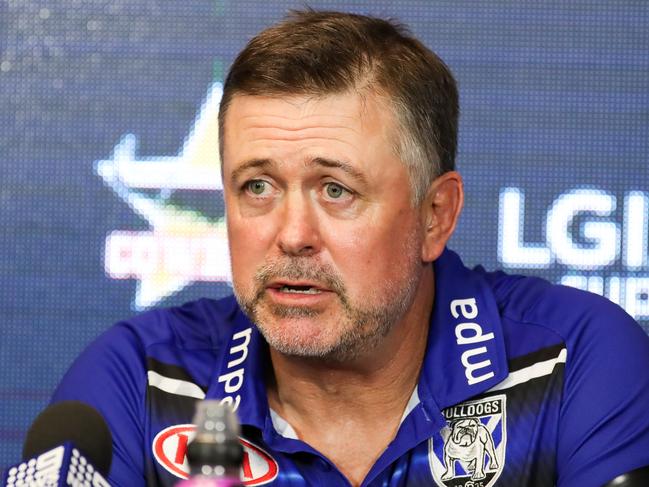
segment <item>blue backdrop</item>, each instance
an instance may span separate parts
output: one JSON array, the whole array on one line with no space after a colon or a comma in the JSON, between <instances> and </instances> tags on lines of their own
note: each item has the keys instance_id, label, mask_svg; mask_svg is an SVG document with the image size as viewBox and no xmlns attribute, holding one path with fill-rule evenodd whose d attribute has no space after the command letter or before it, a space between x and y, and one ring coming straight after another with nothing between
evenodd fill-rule
<instances>
[{"instance_id":1,"label":"blue backdrop","mask_svg":"<svg viewBox=\"0 0 649 487\"><path fill-rule=\"evenodd\" d=\"M293 1L137 0L0 1L0 363L0 466L18 461L25 431L72 360L88 342L117 320L149 307L175 304L201 296L217 297L229 292L215 119L223 73L250 36L301 4ZM649 332L649 168L649 5L638 1L424 1L345 1L310 1L314 8L342 9L400 18L450 65L460 83L462 111L458 165L466 180L467 206L452 245L469 263L533 274L598 292L623 305Z\"/></svg>"}]
</instances>

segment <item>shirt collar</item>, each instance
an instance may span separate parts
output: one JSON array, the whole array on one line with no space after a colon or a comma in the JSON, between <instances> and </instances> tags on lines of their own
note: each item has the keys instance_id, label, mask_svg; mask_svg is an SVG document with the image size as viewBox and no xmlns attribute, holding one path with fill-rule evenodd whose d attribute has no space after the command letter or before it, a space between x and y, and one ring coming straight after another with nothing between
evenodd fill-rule
<instances>
[{"instance_id":1,"label":"shirt collar","mask_svg":"<svg viewBox=\"0 0 649 487\"><path fill-rule=\"evenodd\" d=\"M435 262L435 302L431 317L431 322L426 353L417 391L424 406L428 399L434 399L434 403L441 409L453 405L485 391L503 380L508 374L507 360L499 311L491 289L481 274L466 268L456 253L447 248Z\"/></svg>"},{"instance_id":2,"label":"shirt collar","mask_svg":"<svg viewBox=\"0 0 649 487\"><path fill-rule=\"evenodd\" d=\"M219 364L216 369L218 375L212 382L206 394L207 399L219 399L232 405L235 410L242 425L251 425L263 431L269 417L269 410L265 384L270 365L270 357L268 351L268 346L258 330L248 319L239 308L232 320L232 333L225 341L219 357Z\"/></svg>"}]
</instances>

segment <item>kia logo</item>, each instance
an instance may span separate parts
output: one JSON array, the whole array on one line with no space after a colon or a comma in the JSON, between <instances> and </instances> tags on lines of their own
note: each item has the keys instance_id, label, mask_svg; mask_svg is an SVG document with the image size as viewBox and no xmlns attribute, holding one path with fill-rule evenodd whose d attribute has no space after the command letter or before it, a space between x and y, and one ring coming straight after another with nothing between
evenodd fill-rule
<instances>
[{"instance_id":1,"label":"kia logo","mask_svg":"<svg viewBox=\"0 0 649 487\"><path fill-rule=\"evenodd\" d=\"M180 478L185 479L189 478L189 468L186 457L186 453L188 445L195 435L195 424L185 424L168 427L158 433L154 439L152 447L155 458L167 471ZM278 473L278 464L266 451L246 440L239 438L243 448L243 461L241 471L241 478L245 486L258 486L266 484L274 480Z\"/></svg>"}]
</instances>

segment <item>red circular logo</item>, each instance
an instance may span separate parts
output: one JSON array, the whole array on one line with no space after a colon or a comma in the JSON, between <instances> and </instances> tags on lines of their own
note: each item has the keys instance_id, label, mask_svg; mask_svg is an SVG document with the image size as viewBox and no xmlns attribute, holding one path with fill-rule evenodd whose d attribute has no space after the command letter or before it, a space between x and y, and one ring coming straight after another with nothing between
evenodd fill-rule
<instances>
[{"instance_id":1,"label":"red circular logo","mask_svg":"<svg viewBox=\"0 0 649 487\"><path fill-rule=\"evenodd\" d=\"M153 441L152 449L155 458L165 469L177 477L184 479L189 478L189 468L186 457L187 444L195 437L195 424L185 424L168 427L158 433ZM263 449L247 440L239 438L244 450L241 472L241 478L245 486L256 486L263 485L272 481L276 478L279 470L277 462Z\"/></svg>"}]
</instances>

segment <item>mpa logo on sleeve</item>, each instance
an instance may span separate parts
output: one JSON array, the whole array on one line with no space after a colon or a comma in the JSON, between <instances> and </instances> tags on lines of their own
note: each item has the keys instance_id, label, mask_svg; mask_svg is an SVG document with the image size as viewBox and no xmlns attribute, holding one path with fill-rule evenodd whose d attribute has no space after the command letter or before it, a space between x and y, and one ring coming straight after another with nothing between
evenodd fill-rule
<instances>
[{"instance_id":1,"label":"mpa logo on sleeve","mask_svg":"<svg viewBox=\"0 0 649 487\"><path fill-rule=\"evenodd\" d=\"M443 412L448 424L429 441L429 461L433 477L439 487L491 487L495 484L502 471L505 459L506 435L506 396L501 395L477 400L469 401L447 408Z\"/></svg>"}]
</instances>

